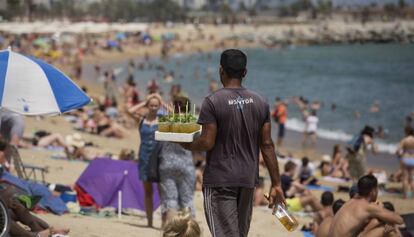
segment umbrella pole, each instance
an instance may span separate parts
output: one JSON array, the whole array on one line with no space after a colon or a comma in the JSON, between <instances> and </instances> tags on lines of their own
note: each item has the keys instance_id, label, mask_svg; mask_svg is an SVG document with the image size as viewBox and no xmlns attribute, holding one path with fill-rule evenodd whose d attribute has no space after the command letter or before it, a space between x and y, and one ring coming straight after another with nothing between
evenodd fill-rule
<instances>
[{"instance_id":1,"label":"umbrella pole","mask_svg":"<svg viewBox=\"0 0 414 237\"><path fill-rule=\"evenodd\" d=\"M122 217L122 191L118 191L118 219L121 219Z\"/></svg>"}]
</instances>

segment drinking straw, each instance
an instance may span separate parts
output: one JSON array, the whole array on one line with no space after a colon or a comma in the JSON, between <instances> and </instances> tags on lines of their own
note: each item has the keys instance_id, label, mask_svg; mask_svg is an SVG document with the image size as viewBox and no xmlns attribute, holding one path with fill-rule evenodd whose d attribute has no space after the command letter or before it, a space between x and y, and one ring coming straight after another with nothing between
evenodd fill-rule
<instances>
[{"instance_id":1,"label":"drinking straw","mask_svg":"<svg viewBox=\"0 0 414 237\"><path fill-rule=\"evenodd\" d=\"M175 118L175 109L173 104L171 102L173 113L173 121Z\"/></svg>"},{"instance_id":2,"label":"drinking straw","mask_svg":"<svg viewBox=\"0 0 414 237\"><path fill-rule=\"evenodd\" d=\"M195 118L195 114L196 106L194 102L193 107L193 115Z\"/></svg>"},{"instance_id":3,"label":"drinking straw","mask_svg":"<svg viewBox=\"0 0 414 237\"><path fill-rule=\"evenodd\" d=\"M180 110L181 106L178 106L179 114L179 123L181 123L181 108Z\"/></svg>"},{"instance_id":4,"label":"drinking straw","mask_svg":"<svg viewBox=\"0 0 414 237\"><path fill-rule=\"evenodd\" d=\"M186 107L185 116L185 120L187 120L188 116L188 108L189 104L187 100ZM187 122L189 121L184 121Z\"/></svg>"}]
</instances>

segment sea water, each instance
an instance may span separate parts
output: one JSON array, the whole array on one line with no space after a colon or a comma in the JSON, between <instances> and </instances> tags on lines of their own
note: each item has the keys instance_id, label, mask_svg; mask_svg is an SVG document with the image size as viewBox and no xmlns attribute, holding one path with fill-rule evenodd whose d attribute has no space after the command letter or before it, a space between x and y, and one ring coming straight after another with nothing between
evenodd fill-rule
<instances>
[{"instance_id":1,"label":"sea water","mask_svg":"<svg viewBox=\"0 0 414 237\"><path fill-rule=\"evenodd\" d=\"M367 124L375 127L382 126L385 130L386 136L385 140L379 140L380 150L393 153L398 142L403 136L404 121L406 116L414 110L414 44L366 44L361 45L302 46L298 47L289 47L282 49L244 49L248 57L248 73L244 83L246 87L261 93L273 106L275 97L288 98L295 96L302 96L311 101L318 101L322 102L322 107L318 112L319 119L318 136L323 138L344 141L348 141ZM153 78L160 81L164 95L168 96L171 84L179 83L194 102L200 105L204 97L208 95L209 79L216 79L219 84L218 69L220 50L214 52L188 55L174 55L166 62L159 59L150 59L154 65L164 65L167 71L173 71L175 80L171 83L164 82L160 73L147 67L143 70L137 70L134 75L140 91L145 91L146 83ZM300 111L294 104L289 104L287 129L303 132L304 124ZM370 113L369 109L375 102L379 103L380 109L379 113ZM124 79L127 75L126 65L123 71L117 76ZM331 110L332 103L336 105L336 111ZM360 117L356 118L354 113L359 113Z\"/></svg>"}]
</instances>

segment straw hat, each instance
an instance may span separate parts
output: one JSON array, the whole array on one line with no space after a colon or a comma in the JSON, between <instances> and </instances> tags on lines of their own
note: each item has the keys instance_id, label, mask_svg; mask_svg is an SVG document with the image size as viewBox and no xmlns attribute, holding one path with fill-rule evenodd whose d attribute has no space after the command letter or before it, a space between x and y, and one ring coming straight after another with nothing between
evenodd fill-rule
<instances>
[{"instance_id":1,"label":"straw hat","mask_svg":"<svg viewBox=\"0 0 414 237\"><path fill-rule=\"evenodd\" d=\"M330 155L325 154L325 155L322 156L322 161L329 162L333 161L332 160L330 156Z\"/></svg>"},{"instance_id":2,"label":"straw hat","mask_svg":"<svg viewBox=\"0 0 414 237\"><path fill-rule=\"evenodd\" d=\"M66 142L69 146L73 146L79 148L81 148L85 146L85 142L82 137L79 133L73 133L75 134L66 136Z\"/></svg>"}]
</instances>

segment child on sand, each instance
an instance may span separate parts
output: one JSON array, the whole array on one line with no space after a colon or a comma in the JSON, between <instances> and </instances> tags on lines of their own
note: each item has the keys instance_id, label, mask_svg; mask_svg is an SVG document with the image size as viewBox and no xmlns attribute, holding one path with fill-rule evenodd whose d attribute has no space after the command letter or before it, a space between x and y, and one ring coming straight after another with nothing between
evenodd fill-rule
<instances>
[{"instance_id":1,"label":"child on sand","mask_svg":"<svg viewBox=\"0 0 414 237\"><path fill-rule=\"evenodd\" d=\"M201 235L201 231L199 226L197 222L188 215L182 216L184 215L178 215L167 224L164 229L163 237L200 237Z\"/></svg>"}]
</instances>

